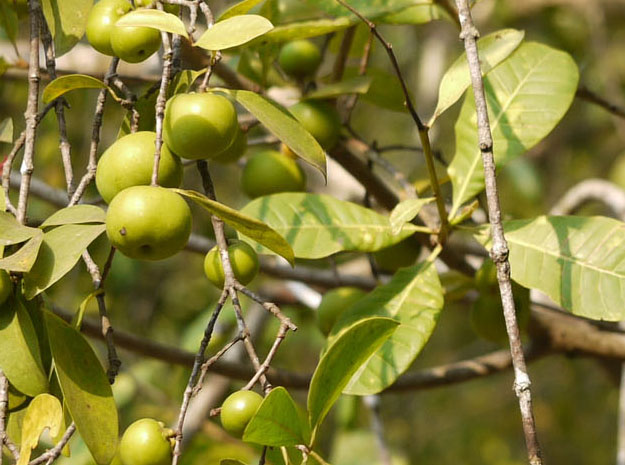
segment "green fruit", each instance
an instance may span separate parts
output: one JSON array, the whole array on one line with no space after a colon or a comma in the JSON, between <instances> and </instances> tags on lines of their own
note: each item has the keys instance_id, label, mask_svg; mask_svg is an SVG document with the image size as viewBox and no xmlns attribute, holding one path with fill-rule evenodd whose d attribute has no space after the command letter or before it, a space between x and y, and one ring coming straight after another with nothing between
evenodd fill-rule
<instances>
[{"instance_id":1,"label":"green fruit","mask_svg":"<svg viewBox=\"0 0 625 465\"><path fill-rule=\"evenodd\" d=\"M236 240L231 240L228 249L228 254L232 268L235 277L241 284L245 285L252 281L258 272L259 266L258 256L252 247L245 242ZM223 288L225 277L218 247L214 246L207 254L204 263L204 270L207 277L216 287Z\"/></svg>"},{"instance_id":2,"label":"green fruit","mask_svg":"<svg viewBox=\"0 0 625 465\"><path fill-rule=\"evenodd\" d=\"M127 0L101 0L93 6L88 15L86 25L86 35L87 39L94 49L101 53L111 56L115 55L111 43L111 34L115 24L119 18L131 10L131 3Z\"/></svg>"},{"instance_id":3,"label":"green fruit","mask_svg":"<svg viewBox=\"0 0 625 465\"><path fill-rule=\"evenodd\" d=\"M486 292L481 294L471 307L470 318L472 328L482 338L505 346L508 342L507 332L500 295L495 292ZM513 282L513 288L514 300L517 318L520 330L522 330L526 327L529 320L530 310L529 291Z\"/></svg>"},{"instance_id":4,"label":"green fruit","mask_svg":"<svg viewBox=\"0 0 625 465\"><path fill-rule=\"evenodd\" d=\"M245 153L247 149L248 140L246 132L238 128L236 134L232 143L226 150L222 152L214 158L214 161L225 164L229 163L233 163L239 160Z\"/></svg>"},{"instance_id":5,"label":"green fruit","mask_svg":"<svg viewBox=\"0 0 625 465\"><path fill-rule=\"evenodd\" d=\"M221 409L220 417L223 428L232 435L239 438L243 436L243 433L247 425L258 409L264 398L254 391L245 390L241 390L230 395L223 403Z\"/></svg>"},{"instance_id":6,"label":"green fruit","mask_svg":"<svg viewBox=\"0 0 625 465\"><path fill-rule=\"evenodd\" d=\"M121 137L104 152L98 163L96 174L96 185L98 190L105 202L110 203L117 193L131 186L150 185L153 168L156 136L156 132L142 131ZM162 187L179 187L182 181L183 169L180 159L169 150L167 146L163 143L159 165L158 182Z\"/></svg>"},{"instance_id":7,"label":"green fruit","mask_svg":"<svg viewBox=\"0 0 625 465\"><path fill-rule=\"evenodd\" d=\"M322 57L319 48L313 43L307 40L296 40L286 44L281 48L278 59L279 64L286 74L298 78L302 78L313 75L321 63Z\"/></svg>"},{"instance_id":8,"label":"green fruit","mask_svg":"<svg viewBox=\"0 0 625 465\"><path fill-rule=\"evenodd\" d=\"M146 60L160 48L161 44L161 33L156 29L147 27L121 26L115 25L111 31L110 36L110 42L114 54L124 61L130 63L138 63Z\"/></svg>"},{"instance_id":9,"label":"green fruit","mask_svg":"<svg viewBox=\"0 0 625 465\"><path fill-rule=\"evenodd\" d=\"M4 270L0 270L0 305L4 304L12 293L12 283L9 274Z\"/></svg>"},{"instance_id":10,"label":"green fruit","mask_svg":"<svg viewBox=\"0 0 625 465\"><path fill-rule=\"evenodd\" d=\"M254 198L281 192L296 192L305 190L306 178L305 173L293 158L274 150L265 150L257 153L249 159L244 168L242 174L241 184L244 191L249 197Z\"/></svg>"},{"instance_id":11,"label":"green fruit","mask_svg":"<svg viewBox=\"0 0 625 465\"><path fill-rule=\"evenodd\" d=\"M170 465L172 458L172 450L170 438L172 434L171 430L164 427L163 423L150 418L145 418L136 421L127 428L122 437L119 446L119 455L123 465Z\"/></svg>"},{"instance_id":12,"label":"green fruit","mask_svg":"<svg viewBox=\"0 0 625 465\"><path fill-rule=\"evenodd\" d=\"M173 14L177 16L180 10L180 6L171 4L163 4L164 10L165 12ZM140 7L148 7L152 5L155 0L134 0L135 6L139 8Z\"/></svg>"},{"instance_id":13,"label":"green fruit","mask_svg":"<svg viewBox=\"0 0 625 465\"><path fill-rule=\"evenodd\" d=\"M171 150L180 156L189 159L207 159L214 158L227 149L233 142L238 130L238 124L236 110L228 99L220 95L209 93L198 94L191 93L189 94L179 94L173 97L167 102L164 120L163 135L165 141Z\"/></svg>"},{"instance_id":14,"label":"green fruit","mask_svg":"<svg viewBox=\"0 0 625 465\"><path fill-rule=\"evenodd\" d=\"M366 295L365 291L352 287L338 287L325 293L318 308L317 318L319 328L323 334L327 336L342 313Z\"/></svg>"},{"instance_id":15,"label":"green fruit","mask_svg":"<svg viewBox=\"0 0 625 465\"><path fill-rule=\"evenodd\" d=\"M326 102L319 100L304 100L288 108L291 113L300 123L318 142L324 149L329 150L337 143L340 134L341 120L336 108Z\"/></svg>"},{"instance_id":16,"label":"green fruit","mask_svg":"<svg viewBox=\"0 0 625 465\"><path fill-rule=\"evenodd\" d=\"M381 271L394 272L400 268L413 265L420 255L421 247L419 243L413 238L408 238L396 244L373 253L374 259Z\"/></svg>"},{"instance_id":17,"label":"green fruit","mask_svg":"<svg viewBox=\"0 0 625 465\"><path fill-rule=\"evenodd\" d=\"M111 201L106 217L106 229L107 235L113 246L125 255L131 258L147 260L159 260L172 256L182 249L187 243L191 230L192 221L190 209L182 197L175 193L162 187L144 186L133 186L122 191Z\"/></svg>"}]
</instances>

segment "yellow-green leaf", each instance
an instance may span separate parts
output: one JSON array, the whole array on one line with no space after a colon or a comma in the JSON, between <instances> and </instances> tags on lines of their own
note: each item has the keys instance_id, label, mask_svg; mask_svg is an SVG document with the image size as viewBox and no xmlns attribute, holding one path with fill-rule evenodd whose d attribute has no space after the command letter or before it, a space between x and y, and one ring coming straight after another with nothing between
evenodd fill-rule
<instances>
[{"instance_id":1,"label":"yellow-green leaf","mask_svg":"<svg viewBox=\"0 0 625 465\"><path fill-rule=\"evenodd\" d=\"M44 103L48 103L70 91L76 89L85 89L83 88L98 89L107 88L105 83L98 79L87 75L79 74L73 74L71 75L61 76L49 83L45 88L42 95L42 100Z\"/></svg>"},{"instance_id":2,"label":"yellow-green leaf","mask_svg":"<svg viewBox=\"0 0 625 465\"><path fill-rule=\"evenodd\" d=\"M258 15L237 15L223 20L216 23L203 34L194 45L212 51L222 50L238 46L246 43L264 34L273 29L273 25L268 19Z\"/></svg>"},{"instance_id":3,"label":"yellow-green leaf","mask_svg":"<svg viewBox=\"0 0 625 465\"><path fill-rule=\"evenodd\" d=\"M116 26L148 27L162 31L180 35L189 38L184 24L176 15L155 9L139 9L130 12L121 17L116 23Z\"/></svg>"},{"instance_id":4,"label":"yellow-green leaf","mask_svg":"<svg viewBox=\"0 0 625 465\"><path fill-rule=\"evenodd\" d=\"M22 424L20 456L17 465L27 465L30 459L31 452L38 444L40 436L45 429L49 429L51 437L55 437L59 434L63 415L61 403L57 398L49 394L44 393L37 396L32 400L27 409Z\"/></svg>"}]
</instances>

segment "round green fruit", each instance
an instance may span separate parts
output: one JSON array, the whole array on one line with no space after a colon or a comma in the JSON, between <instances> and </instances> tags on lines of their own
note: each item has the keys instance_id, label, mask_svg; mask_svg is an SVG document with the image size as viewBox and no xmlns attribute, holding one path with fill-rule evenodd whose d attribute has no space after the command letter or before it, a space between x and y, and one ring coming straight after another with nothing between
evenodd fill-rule
<instances>
[{"instance_id":1,"label":"round green fruit","mask_svg":"<svg viewBox=\"0 0 625 465\"><path fill-rule=\"evenodd\" d=\"M0 305L4 304L10 296L12 292L12 283L9 274L4 270L0 270Z\"/></svg>"},{"instance_id":2,"label":"round green fruit","mask_svg":"<svg viewBox=\"0 0 625 465\"><path fill-rule=\"evenodd\" d=\"M172 458L172 450L170 438L173 432L169 429L165 428L163 423L150 418L145 418L136 421L127 428L122 437L119 446L119 455L123 465L170 465Z\"/></svg>"},{"instance_id":3,"label":"round green fruit","mask_svg":"<svg viewBox=\"0 0 625 465\"><path fill-rule=\"evenodd\" d=\"M257 153L248 160L243 170L241 181L244 192L251 198L283 192L296 192L305 190L306 180L305 173L293 158L277 151L273 150L265 150Z\"/></svg>"},{"instance_id":4,"label":"round green fruit","mask_svg":"<svg viewBox=\"0 0 625 465\"><path fill-rule=\"evenodd\" d=\"M252 281L258 272L259 266L258 256L252 247L245 242L236 240L231 240L228 249L228 254L232 268L235 277L241 284L245 285ZM219 252L219 248L215 246L207 253L204 263L204 270L209 281L219 288L223 288L225 279L224 271Z\"/></svg>"},{"instance_id":5,"label":"round green fruit","mask_svg":"<svg viewBox=\"0 0 625 465\"><path fill-rule=\"evenodd\" d=\"M156 136L156 132L146 131L141 131L122 137L112 144L103 154L98 162L96 174L96 186L104 201L108 203L121 191L131 186L150 185L153 168ZM167 146L163 143L159 165L158 180L160 185L164 187L179 187L182 181L183 169L180 159L169 150Z\"/></svg>"},{"instance_id":6,"label":"round green fruit","mask_svg":"<svg viewBox=\"0 0 625 465\"><path fill-rule=\"evenodd\" d=\"M115 55L111 43L111 35L116 22L125 14L131 10L131 3L127 0L101 0L93 6L88 15L86 26L86 35L88 42L99 52L111 56Z\"/></svg>"},{"instance_id":7,"label":"round green fruit","mask_svg":"<svg viewBox=\"0 0 625 465\"><path fill-rule=\"evenodd\" d=\"M394 272L400 268L413 265L418 258L421 250L420 244L413 238L408 238L396 244L373 253L374 259L381 271Z\"/></svg>"},{"instance_id":8,"label":"round green fruit","mask_svg":"<svg viewBox=\"0 0 625 465\"><path fill-rule=\"evenodd\" d=\"M247 425L258 409L263 400L261 395L253 391L245 390L241 390L230 395L222 404L220 416L221 422L224 429L234 436L239 438L243 436L243 433Z\"/></svg>"},{"instance_id":9,"label":"round green fruit","mask_svg":"<svg viewBox=\"0 0 625 465\"><path fill-rule=\"evenodd\" d=\"M288 108L290 112L300 123L318 142L324 149L329 150L337 143L340 134L341 120L339 115L335 107L324 101L318 100L304 100Z\"/></svg>"},{"instance_id":10,"label":"round green fruit","mask_svg":"<svg viewBox=\"0 0 625 465\"><path fill-rule=\"evenodd\" d=\"M340 287L335 289L331 290L324 294L318 308L317 318L319 328L323 334L327 336L342 313L366 295L366 293L360 289L352 287Z\"/></svg>"},{"instance_id":11,"label":"round green fruit","mask_svg":"<svg viewBox=\"0 0 625 465\"><path fill-rule=\"evenodd\" d=\"M490 292L486 292L481 294L471 307L470 316L471 325L474 331L482 338L501 345L506 345L508 341L507 333L501 299L498 293ZM529 291L513 282L513 290L516 315L520 330L524 330L529 320L530 310Z\"/></svg>"},{"instance_id":12,"label":"round green fruit","mask_svg":"<svg viewBox=\"0 0 625 465\"><path fill-rule=\"evenodd\" d=\"M125 255L131 258L146 260L159 260L172 256L182 249L187 243L191 230L192 221L190 209L181 196L165 188L149 186L133 186L122 191L111 201L106 217L106 229L107 235L113 246Z\"/></svg>"},{"instance_id":13,"label":"round green fruit","mask_svg":"<svg viewBox=\"0 0 625 465\"><path fill-rule=\"evenodd\" d=\"M238 127L236 134L232 143L226 150L222 152L214 158L214 161L224 164L233 163L239 160L245 153L247 149L248 142L247 133L239 128Z\"/></svg>"},{"instance_id":14,"label":"round green fruit","mask_svg":"<svg viewBox=\"0 0 625 465\"><path fill-rule=\"evenodd\" d=\"M164 11L171 14L178 15L180 10L180 6L172 4L163 4ZM139 8L140 7L151 7L155 0L134 0L135 6Z\"/></svg>"},{"instance_id":15,"label":"round green fruit","mask_svg":"<svg viewBox=\"0 0 625 465\"><path fill-rule=\"evenodd\" d=\"M281 49L278 58L279 65L287 75L297 78L302 78L313 75L321 63L322 57L319 48L313 43L307 40L297 40L285 44Z\"/></svg>"},{"instance_id":16,"label":"round green fruit","mask_svg":"<svg viewBox=\"0 0 625 465\"><path fill-rule=\"evenodd\" d=\"M161 44L161 33L156 29L147 27L127 26L119 26L115 25L111 31L110 36L110 42L114 54L124 61L130 63L138 63L146 60L160 48Z\"/></svg>"},{"instance_id":17,"label":"round green fruit","mask_svg":"<svg viewBox=\"0 0 625 465\"><path fill-rule=\"evenodd\" d=\"M231 102L223 96L211 93L177 94L167 102L164 120L163 135L165 141L172 151L182 157L193 160L214 158L230 147L239 129L236 111Z\"/></svg>"}]
</instances>

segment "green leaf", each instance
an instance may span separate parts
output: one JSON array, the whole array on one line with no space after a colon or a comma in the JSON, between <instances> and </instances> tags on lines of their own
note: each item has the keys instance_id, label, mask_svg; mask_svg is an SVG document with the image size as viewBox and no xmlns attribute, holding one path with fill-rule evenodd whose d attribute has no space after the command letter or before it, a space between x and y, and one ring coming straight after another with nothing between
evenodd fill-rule
<instances>
[{"instance_id":1,"label":"green leaf","mask_svg":"<svg viewBox=\"0 0 625 465\"><path fill-rule=\"evenodd\" d=\"M318 427L351 378L361 365L388 339L399 325L395 320L388 318L373 317L358 321L336 338L332 344L321 358L312 378L308 395L308 408L311 426L313 430Z\"/></svg>"},{"instance_id":2,"label":"green leaf","mask_svg":"<svg viewBox=\"0 0 625 465\"><path fill-rule=\"evenodd\" d=\"M370 87L372 80L371 76L356 76L354 77L345 79L341 81L324 86L306 95L306 98L311 99L324 99L335 98L342 95L349 94L366 94Z\"/></svg>"},{"instance_id":3,"label":"green leaf","mask_svg":"<svg viewBox=\"0 0 625 465\"><path fill-rule=\"evenodd\" d=\"M7 426L6 431L9 438L18 446L19 446L21 442L22 428L24 418L26 413L26 409L22 409L9 414Z\"/></svg>"},{"instance_id":4,"label":"green leaf","mask_svg":"<svg viewBox=\"0 0 625 465\"><path fill-rule=\"evenodd\" d=\"M122 16L114 25L119 26L148 27L161 31L176 34L188 38L188 35L184 24L176 15L155 9L137 9Z\"/></svg>"},{"instance_id":5,"label":"green leaf","mask_svg":"<svg viewBox=\"0 0 625 465\"><path fill-rule=\"evenodd\" d=\"M28 227L19 223L12 214L4 211L0 211L0 245L6 246L7 245L18 244L41 234L41 231L37 228Z\"/></svg>"},{"instance_id":6,"label":"green leaf","mask_svg":"<svg viewBox=\"0 0 625 465\"><path fill-rule=\"evenodd\" d=\"M371 79L369 90L361 96L361 99L369 103L388 110L405 113L406 112L405 97L397 77L393 74L379 68L369 67L365 75ZM359 71L355 68L348 68L345 74L347 77L356 75Z\"/></svg>"},{"instance_id":7,"label":"green leaf","mask_svg":"<svg viewBox=\"0 0 625 465\"><path fill-rule=\"evenodd\" d=\"M84 337L61 319L50 312L45 312L45 316L56 373L62 390L65 402L80 434L98 465L108 465L116 453L118 437L118 415L111 388L106 375L95 353Z\"/></svg>"},{"instance_id":8,"label":"green leaf","mask_svg":"<svg viewBox=\"0 0 625 465\"><path fill-rule=\"evenodd\" d=\"M478 49L482 74L484 76L510 55L521 44L525 32L512 29L503 29L490 34L478 40ZM428 124L430 127L436 119L440 115L460 99L471 83L466 53L462 53L446 72L441 81L439 89L437 106Z\"/></svg>"},{"instance_id":9,"label":"green leaf","mask_svg":"<svg viewBox=\"0 0 625 465\"><path fill-rule=\"evenodd\" d=\"M269 31L273 29L273 25L268 19L258 15L236 15L216 23L201 36L195 44L197 46L211 51L222 50L238 46L246 43L265 34Z\"/></svg>"},{"instance_id":10,"label":"green leaf","mask_svg":"<svg viewBox=\"0 0 625 465\"><path fill-rule=\"evenodd\" d=\"M50 434L53 438L60 433L60 428L62 423L63 411L60 401L55 397L49 394L40 394L33 399L26 410L22 425L20 456L17 465L27 465L29 461L32 450L36 448L39 442L39 438L45 429L49 428Z\"/></svg>"},{"instance_id":11,"label":"green leaf","mask_svg":"<svg viewBox=\"0 0 625 465\"><path fill-rule=\"evenodd\" d=\"M71 90L89 88L91 89L96 88L100 89L107 88L106 84L98 79L87 75L77 74L68 75L59 77L48 84L45 88L42 95L42 99L44 103L48 103L63 95Z\"/></svg>"},{"instance_id":12,"label":"green leaf","mask_svg":"<svg viewBox=\"0 0 625 465\"><path fill-rule=\"evenodd\" d=\"M266 42L283 42L316 37L345 29L357 23L358 19L346 17L333 19L320 19L298 22L290 24L278 26L255 41L254 44Z\"/></svg>"},{"instance_id":13,"label":"green leaf","mask_svg":"<svg viewBox=\"0 0 625 465\"><path fill-rule=\"evenodd\" d=\"M411 224L406 225L399 234L393 236L388 218L372 210L353 203L340 200L328 195L301 193L281 193L258 198L250 202L240 212L261 220L282 235L292 247L296 257L314 259L326 257L338 252L345 251L373 252L397 243L414 233L419 228Z\"/></svg>"},{"instance_id":14,"label":"green leaf","mask_svg":"<svg viewBox=\"0 0 625 465\"><path fill-rule=\"evenodd\" d=\"M104 210L97 206L93 205L84 205L76 205L61 209L51 215L41 224L40 228L70 224L101 223L105 223L106 214Z\"/></svg>"},{"instance_id":15,"label":"green leaf","mask_svg":"<svg viewBox=\"0 0 625 465\"><path fill-rule=\"evenodd\" d=\"M399 327L391 336L357 372L343 391L347 394L366 395L378 393L395 382L398 376L407 370L429 339L435 327L444 302L443 291L435 266L428 261L411 267L402 269L395 274L390 282L377 288L347 310L336 323L328 340L329 345L347 328L363 319L376 316L392 318L399 323Z\"/></svg>"},{"instance_id":16,"label":"green leaf","mask_svg":"<svg viewBox=\"0 0 625 465\"><path fill-rule=\"evenodd\" d=\"M304 429L295 403L285 388L277 387L272 390L263 401L259 408L247 426L243 436L243 441L274 447L299 445L306 444Z\"/></svg>"},{"instance_id":17,"label":"green leaf","mask_svg":"<svg viewBox=\"0 0 625 465\"><path fill-rule=\"evenodd\" d=\"M56 58L60 57L72 49L81 39L85 33L88 14L91 9L93 4L93 0L42 0L41 3L44 15L54 41Z\"/></svg>"},{"instance_id":18,"label":"green leaf","mask_svg":"<svg viewBox=\"0 0 625 465\"><path fill-rule=\"evenodd\" d=\"M13 141L14 130L12 118L9 117L4 119L0 125L0 143L7 143L11 144Z\"/></svg>"},{"instance_id":19,"label":"green leaf","mask_svg":"<svg viewBox=\"0 0 625 465\"><path fill-rule=\"evenodd\" d=\"M24 277L24 294L27 299L31 299L55 283L74 267L89 244L105 231L105 224L65 224L49 231L44 234L43 241L40 252L31 270Z\"/></svg>"},{"instance_id":20,"label":"green leaf","mask_svg":"<svg viewBox=\"0 0 625 465\"><path fill-rule=\"evenodd\" d=\"M198 77L205 73L205 69L197 71L193 70L184 70L176 74L170 85L168 89L168 96L169 98L175 95L188 92L195 81ZM155 91L154 95L158 95Z\"/></svg>"},{"instance_id":21,"label":"green leaf","mask_svg":"<svg viewBox=\"0 0 625 465\"><path fill-rule=\"evenodd\" d=\"M247 465L245 463L235 459L223 459L220 461L220 465Z\"/></svg>"},{"instance_id":22,"label":"green leaf","mask_svg":"<svg viewBox=\"0 0 625 465\"><path fill-rule=\"evenodd\" d=\"M33 396L46 392L48 388L47 377L43 370L40 349L36 331L28 312L17 299L10 299L2 308L0 312L0 367L14 387L26 395Z\"/></svg>"},{"instance_id":23,"label":"green leaf","mask_svg":"<svg viewBox=\"0 0 625 465\"><path fill-rule=\"evenodd\" d=\"M227 224L243 234L284 258L290 263L294 264L294 256L292 248L282 236L266 224L261 221L213 200L197 192L188 190L176 189L172 190L192 200L212 214L220 218Z\"/></svg>"},{"instance_id":24,"label":"green leaf","mask_svg":"<svg viewBox=\"0 0 625 465\"><path fill-rule=\"evenodd\" d=\"M37 258L40 247L44 237L43 232L39 229L39 233L26 242L18 251L11 255L0 260L0 269L16 272L27 272L31 270Z\"/></svg>"},{"instance_id":25,"label":"green leaf","mask_svg":"<svg viewBox=\"0 0 625 465\"><path fill-rule=\"evenodd\" d=\"M484 82L494 145L495 162L499 167L528 150L548 135L566 113L574 98L579 77L577 66L571 57L566 53L538 43L527 42L518 47L514 53L486 76ZM484 189L484 177L481 154L478 144L476 114L473 93L469 89L455 127L456 145L454 157L448 168L453 187L453 204L450 217L454 216L462 204Z\"/></svg>"},{"instance_id":26,"label":"green leaf","mask_svg":"<svg viewBox=\"0 0 625 465\"><path fill-rule=\"evenodd\" d=\"M19 22L16 10L11 5L13 3L5 0L0 0L0 26L6 34L6 36L15 47L18 31L18 26Z\"/></svg>"},{"instance_id":27,"label":"green leaf","mask_svg":"<svg viewBox=\"0 0 625 465\"><path fill-rule=\"evenodd\" d=\"M406 8L406 7L420 3L431 3L427 0L348 0L347 3L362 15L371 19L384 14ZM304 0L308 3L332 16L351 16L352 14L349 10L340 4L335 0Z\"/></svg>"},{"instance_id":28,"label":"green leaf","mask_svg":"<svg viewBox=\"0 0 625 465\"><path fill-rule=\"evenodd\" d=\"M436 20L450 18L446 11L432 0L428 0L422 4L409 7L397 12L386 14L378 18L378 21L382 23L393 24L410 24L415 25L424 24Z\"/></svg>"},{"instance_id":29,"label":"green leaf","mask_svg":"<svg viewBox=\"0 0 625 465\"><path fill-rule=\"evenodd\" d=\"M326 177L326 158L325 153L314 137L304 129L298 121L289 114L286 110L275 103L253 92L241 90L227 91L231 96L252 114L272 133L292 150L298 156L316 168Z\"/></svg>"},{"instance_id":30,"label":"green leaf","mask_svg":"<svg viewBox=\"0 0 625 465\"><path fill-rule=\"evenodd\" d=\"M417 216L423 206L433 201L433 197L428 198L406 199L395 206L391 212L389 219L392 234L395 235L400 233L403 227Z\"/></svg>"},{"instance_id":31,"label":"green leaf","mask_svg":"<svg viewBox=\"0 0 625 465\"><path fill-rule=\"evenodd\" d=\"M244 0L240 2L233 5L223 12L219 17L218 21L224 20L234 16L245 14L259 4L265 0Z\"/></svg>"},{"instance_id":32,"label":"green leaf","mask_svg":"<svg viewBox=\"0 0 625 465\"><path fill-rule=\"evenodd\" d=\"M577 315L599 320L619 321L625 319L625 308L623 304L625 293L625 223L607 217L542 216L534 219L507 221L503 224L510 251L509 258L512 278L522 286L539 290L548 295L553 301ZM488 228L483 228L482 233L476 238L489 248Z\"/></svg>"}]
</instances>

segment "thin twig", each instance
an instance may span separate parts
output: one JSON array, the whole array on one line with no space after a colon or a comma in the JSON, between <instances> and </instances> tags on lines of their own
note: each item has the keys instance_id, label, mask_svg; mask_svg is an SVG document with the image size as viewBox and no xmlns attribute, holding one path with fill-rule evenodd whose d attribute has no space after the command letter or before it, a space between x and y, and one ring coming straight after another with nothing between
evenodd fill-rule
<instances>
[{"instance_id":1,"label":"thin twig","mask_svg":"<svg viewBox=\"0 0 625 465\"><path fill-rule=\"evenodd\" d=\"M250 390L262 376L264 376L275 356L279 347L285 338L289 328L286 324L282 323L279 328L276 338L267 356L254 375L243 389L246 390Z\"/></svg>"},{"instance_id":2,"label":"thin twig","mask_svg":"<svg viewBox=\"0 0 625 465\"><path fill-rule=\"evenodd\" d=\"M374 36L372 32L370 32L367 42L365 44L362 57L359 64L358 75L363 77L365 74L370 60ZM360 96L358 93L348 96L343 107L343 124L348 125L351 119L352 113Z\"/></svg>"},{"instance_id":3,"label":"thin twig","mask_svg":"<svg viewBox=\"0 0 625 465\"><path fill-rule=\"evenodd\" d=\"M508 259L509 251L503 228L497 187L492 138L476 41L479 35L471 16L468 0L456 0L461 26L460 38L463 40L470 72L476 105L479 144L484 168L489 217L493 244L490 254L497 267L497 274L515 374L514 389L518 397L529 462L532 465L542 465L542 456L536 430L532 404L531 386L521 342L510 278L510 265Z\"/></svg>"},{"instance_id":4,"label":"thin twig","mask_svg":"<svg viewBox=\"0 0 625 465\"><path fill-rule=\"evenodd\" d=\"M580 86L576 92L576 97L582 100L584 100L597 105L614 115L621 118L625 118L625 108L624 108L613 103L595 93L584 86Z\"/></svg>"},{"instance_id":5,"label":"thin twig","mask_svg":"<svg viewBox=\"0 0 625 465\"><path fill-rule=\"evenodd\" d=\"M81 179L76 190L73 195L68 205L69 206L77 204L83 196L86 189L95 177L97 166L97 152L100 140L100 134L103 118L105 104L108 92L106 88L100 90L97 101L94 116L90 146L88 163L86 172ZM108 86L116 74L117 67L119 63L119 58L114 57L103 80L104 84Z\"/></svg>"},{"instance_id":6,"label":"thin twig","mask_svg":"<svg viewBox=\"0 0 625 465\"><path fill-rule=\"evenodd\" d=\"M2 465L3 461L3 455L2 450L7 436L6 431L6 419L8 407L8 389L9 387L8 380L4 374L4 372L0 368L0 465Z\"/></svg>"},{"instance_id":7,"label":"thin twig","mask_svg":"<svg viewBox=\"0 0 625 465\"><path fill-rule=\"evenodd\" d=\"M192 396L195 396L200 390L204 382L206 376L210 367L215 363L223 356L234 346L239 342L243 340L243 336L239 334L232 340L223 347L214 355L207 360L201 365L200 374L195 385L193 389Z\"/></svg>"},{"instance_id":8,"label":"thin twig","mask_svg":"<svg viewBox=\"0 0 625 465\"><path fill-rule=\"evenodd\" d=\"M405 99L405 104L418 130L432 190L435 198L440 221L440 227L438 235L438 242L443 245L446 240L449 226L447 214L434 163L429 135L429 128L421 120L412 99L397 59L393 51L392 44L387 41L381 34L374 23L369 20L348 4L343 0L335 0L340 4L351 12L367 25L372 33L384 47L397 77L400 83Z\"/></svg>"},{"instance_id":9,"label":"thin twig","mask_svg":"<svg viewBox=\"0 0 625 465\"><path fill-rule=\"evenodd\" d=\"M39 0L28 0L29 9L30 31L29 65L28 78L28 92L27 105L25 114L26 128L24 151L24 155L20 171L22 178L19 192L19 196L16 217L19 222L24 224L26 220L28 199L30 184L30 180L34 169L34 165L33 161L34 157L39 95L40 72L39 67L39 33L40 26L39 21L42 14Z\"/></svg>"},{"instance_id":10,"label":"thin twig","mask_svg":"<svg viewBox=\"0 0 625 465\"><path fill-rule=\"evenodd\" d=\"M50 463L59 457L63 449L69 441L73 435L76 430L76 425L72 422L66 430L60 441L51 449L50 449L34 459L30 461L28 465L39 465L43 463Z\"/></svg>"},{"instance_id":11,"label":"thin twig","mask_svg":"<svg viewBox=\"0 0 625 465\"><path fill-rule=\"evenodd\" d=\"M392 461L391 456L386 439L385 440L384 429L380 409L380 395L370 395L364 397L363 400L364 404L368 407L371 418L371 429L376 439L376 443L378 447L379 458L382 465L391 465Z\"/></svg>"},{"instance_id":12,"label":"thin twig","mask_svg":"<svg viewBox=\"0 0 625 465\"><path fill-rule=\"evenodd\" d=\"M334 63L331 81L336 83L342 79L347 61L349 57L349 53L352 45L356 30L356 26L351 26L344 32L340 47Z\"/></svg>"}]
</instances>

